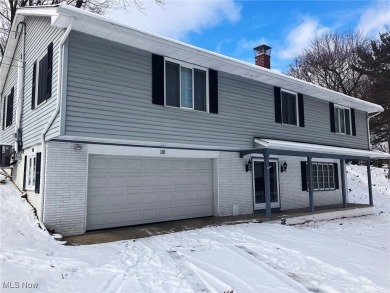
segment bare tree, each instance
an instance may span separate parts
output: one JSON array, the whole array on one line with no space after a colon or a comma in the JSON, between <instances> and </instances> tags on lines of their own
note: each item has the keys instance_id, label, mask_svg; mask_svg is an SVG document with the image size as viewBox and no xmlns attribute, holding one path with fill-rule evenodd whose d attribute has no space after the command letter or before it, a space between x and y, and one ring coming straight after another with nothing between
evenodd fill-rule
<instances>
[{"instance_id":1,"label":"bare tree","mask_svg":"<svg viewBox=\"0 0 390 293\"><path fill-rule=\"evenodd\" d=\"M356 50L358 57L355 64L352 66L354 70L363 74L367 75L371 82L371 85L367 96L367 100L382 105L385 111L370 119L371 135L371 139L373 146L380 150L385 151L390 153L390 30L388 27L387 30L379 35L379 40L372 40L370 43L370 50L358 47ZM389 171L389 178L390 176L390 169ZM388 162L390 166L390 160Z\"/></svg>"},{"instance_id":2,"label":"bare tree","mask_svg":"<svg viewBox=\"0 0 390 293\"><path fill-rule=\"evenodd\" d=\"M97 14L103 14L108 8L117 9L125 9L125 10L134 8L141 12L145 11L143 0L0 0L0 54L1 52L0 61L4 53L6 43L9 35L9 31L13 22L17 8L29 6L41 6L54 5L62 3L82 8ZM161 6L165 4L165 0L154 0L155 3Z\"/></svg>"},{"instance_id":3,"label":"bare tree","mask_svg":"<svg viewBox=\"0 0 390 293\"><path fill-rule=\"evenodd\" d=\"M314 37L309 47L303 50L301 54L295 57L292 64L290 64L287 74L300 79L352 96L359 98L363 98L366 93L367 86L369 82L365 74L352 69L351 64L354 64L358 58L356 48L368 49L369 43L359 31L348 31L343 33L335 32L326 32L320 35Z\"/></svg>"}]
</instances>

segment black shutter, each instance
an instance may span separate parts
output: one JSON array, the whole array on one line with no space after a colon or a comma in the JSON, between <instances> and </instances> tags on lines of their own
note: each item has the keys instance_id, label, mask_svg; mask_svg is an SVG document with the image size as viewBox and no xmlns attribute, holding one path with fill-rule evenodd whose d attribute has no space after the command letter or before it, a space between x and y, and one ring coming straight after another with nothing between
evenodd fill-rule
<instances>
[{"instance_id":1,"label":"black shutter","mask_svg":"<svg viewBox=\"0 0 390 293\"><path fill-rule=\"evenodd\" d=\"M334 177L335 183L335 189L339 189L339 183L338 168L338 164L336 163L334 163L334 175L335 179Z\"/></svg>"},{"instance_id":2,"label":"black shutter","mask_svg":"<svg viewBox=\"0 0 390 293\"><path fill-rule=\"evenodd\" d=\"M36 68L37 62L34 62L33 69L32 82L32 86L31 103L31 110L35 109L35 104L36 88Z\"/></svg>"},{"instance_id":3,"label":"black shutter","mask_svg":"<svg viewBox=\"0 0 390 293\"><path fill-rule=\"evenodd\" d=\"M153 54L152 55L152 102L153 104L164 105L164 57L159 55Z\"/></svg>"},{"instance_id":4,"label":"black shutter","mask_svg":"<svg viewBox=\"0 0 390 293\"><path fill-rule=\"evenodd\" d=\"M282 123L281 114L281 89L278 87L274 87L274 97L275 115L275 122L278 123Z\"/></svg>"},{"instance_id":5,"label":"black shutter","mask_svg":"<svg viewBox=\"0 0 390 293\"><path fill-rule=\"evenodd\" d=\"M218 114L218 71L210 69L209 70L209 112L211 113Z\"/></svg>"},{"instance_id":6,"label":"black shutter","mask_svg":"<svg viewBox=\"0 0 390 293\"><path fill-rule=\"evenodd\" d=\"M351 114L350 112L351 116L352 130L352 135L355 136L356 136L356 131L355 116L355 111L352 107L351 109Z\"/></svg>"},{"instance_id":7,"label":"black shutter","mask_svg":"<svg viewBox=\"0 0 390 293\"><path fill-rule=\"evenodd\" d=\"M46 95L45 99L49 99L51 97L52 91L52 76L53 58L53 43L50 43L48 47L48 51L47 55L48 57L47 61L46 84Z\"/></svg>"},{"instance_id":8,"label":"black shutter","mask_svg":"<svg viewBox=\"0 0 390 293\"><path fill-rule=\"evenodd\" d=\"M299 126L301 127L305 127L304 109L304 105L303 94L298 93L298 101L299 119Z\"/></svg>"},{"instance_id":9,"label":"black shutter","mask_svg":"<svg viewBox=\"0 0 390 293\"><path fill-rule=\"evenodd\" d=\"M38 91L38 105L45 101L47 96L47 69L48 57L46 54L45 57L42 58L39 63L39 72Z\"/></svg>"},{"instance_id":10,"label":"black shutter","mask_svg":"<svg viewBox=\"0 0 390 293\"><path fill-rule=\"evenodd\" d=\"M26 176L27 160L27 156L24 156L24 164L23 179L23 191L27 190L25 189L26 181Z\"/></svg>"},{"instance_id":11,"label":"black shutter","mask_svg":"<svg viewBox=\"0 0 390 293\"><path fill-rule=\"evenodd\" d=\"M40 152L36 154L36 162L35 185L35 193L39 193L40 191L40 186L41 168L41 154Z\"/></svg>"},{"instance_id":12,"label":"black shutter","mask_svg":"<svg viewBox=\"0 0 390 293\"><path fill-rule=\"evenodd\" d=\"M329 103L330 120L330 126L331 132L335 132L335 125L334 108L334 103L329 102L331 103Z\"/></svg>"},{"instance_id":13,"label":"black shutter","mask_svg":"<svg viewBox=\"0 0 390 293\"><path fill-rule=\"evenodd\" d=\"M8 126L12 125L13 117L13 113L14 95L14 86L11 90L11 92L8 96L7 103L7 109L6 126Z\"/></svg>"},{"instance_id":14,"label":"black shutter","mask_svg":"<svg viewBox=\"0 0 390 293\"><path fill-rule=\"evenodd\" d=\"M308 190L307 183L307 162L305 161L301 161L301 177L302 187L302 191L306 191Z\"/></svg>"},{"instance_id":15,"label":"black shutter","mask_svg":"<svg viewBox=\"0 0 390 293\"><path fill-rule=\"evenodd\" d=\"M3 99L3 104L2 119L3 117L2 122L2 130L6 129L5 128L5 118L6 120L5 115L6 99L6 95Z\"/></svg>"}]
</instances>

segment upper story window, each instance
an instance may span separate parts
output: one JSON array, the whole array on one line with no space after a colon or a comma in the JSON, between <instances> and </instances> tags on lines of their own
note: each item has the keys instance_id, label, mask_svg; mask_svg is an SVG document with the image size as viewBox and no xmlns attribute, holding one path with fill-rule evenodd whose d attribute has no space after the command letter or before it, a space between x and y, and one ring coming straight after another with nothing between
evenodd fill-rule
<instances>
[{"instance_id":1,"label":"upper story window","mask_svg":"<svg viewBox=\"0 0 390 293\"><path fill-rule=\"evenodd\" d=\"M355 109L342 106L333 104L335 103L329 102L330 124L330 128L331 132L356 136Z\"/></svg>"},{"instance_id":2,"label":"upper story window","mask_svg":"<svg viewBox=\"0 0 390 293\"><path fill-rule=\"evenodd\" d=\"M207 87L208 74L207 70L203 68L193 66L188 64L167 59L165 62L165 105L170 106L196 110L201 111L208 111L207 107L208 103L208 85Z\"/></svg>"},{"instance_id":3,"label":"upper story window","mask_svg":"<svg viewBox=\"0 0 390 293\"><path fill-rule=\"evenodd\" d=\"M34 62L33 66L32 87L32 92L31 109L35 109L34 108L50 98L52 94L52 78L53 56L53 43L50 43L47 49L47 53L39 60Z\"/></svg>"},{"instance_id":4,"label":"upper story window","mask_svg":"<svg viewBox=\"0 0 390 293\"><path fill-rule=\"evenodd\" d=\"M2 129L6 129L8 127L12 125L13 121L13 114L14 94L14 88L12 88L10 94L4 97L3 100L3 118Z\"/></svg>"},{"instance_id":5,"label":"upper story window","mask_svg":"<svg viewBox=\"0 0 390 293\"><path fill-rule=\"evenodd\" d=\"M275 122L284 125L292 125L301 127L305 127L304 103L304 99L303 94L279 88L275 86L274 89L274 98Z\"/></svg>"},{"instance_id":6,"label":"upper story window","mask_svg":"<svg viewBox=\"0 0 390 293\"><path fill-rule=\"evenodd\" d=\"M334 107L335 131L337 133L350 135L351 133L351 112L349 108L344 107L336 105Z\"/></svg>"},{"instance_id":7,"label":"upper story window","mask_svg":"<svg viewBox=\"0 0 390 293\"><path fill-rule=\"evenodd\" d=\"M297 93L296 93L282 89L281 92L281 97L282 119L282 124L297 125L298 125L298 100Z\"/></svg>"}]
</instances>

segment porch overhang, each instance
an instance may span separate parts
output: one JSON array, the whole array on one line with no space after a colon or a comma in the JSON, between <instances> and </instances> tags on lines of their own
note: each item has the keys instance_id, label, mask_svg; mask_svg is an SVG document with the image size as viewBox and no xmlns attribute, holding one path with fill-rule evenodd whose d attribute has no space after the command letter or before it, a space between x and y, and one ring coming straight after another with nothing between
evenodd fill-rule
<instances>
[{"instance_id":1,"label":"porch overhang","mask_svg":"<svg viewBox=\"0 0 390 293\"><path fill-rule=\"evenodd\" d=\"M240 151L240 157L243 158L244 156L257 154L297 156L306 157L339 159L350 160L360 160L383 159L390 159L390 154L378 151L368 150L364 150L340 147L329 146L312 144L295 142L278 140L255 138L254 141L254 148Z\"/></svg>"}]
</instances>

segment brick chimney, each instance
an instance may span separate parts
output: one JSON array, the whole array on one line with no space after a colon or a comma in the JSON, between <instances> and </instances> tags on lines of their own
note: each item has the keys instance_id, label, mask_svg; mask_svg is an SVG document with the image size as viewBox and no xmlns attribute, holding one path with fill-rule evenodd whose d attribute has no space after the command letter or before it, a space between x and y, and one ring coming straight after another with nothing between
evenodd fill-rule
<instances>
[{"instance_id":1,"label":"brick chimney","mask_svg":"<svg viewBox=\"0 0 390 293\"><path fill-rule=\"evenodd\" d=\"M255 65L269 69L270 69L271 47L265 44L264 44L254 48L255 58Z\"/></svg>"}]
</instances>

